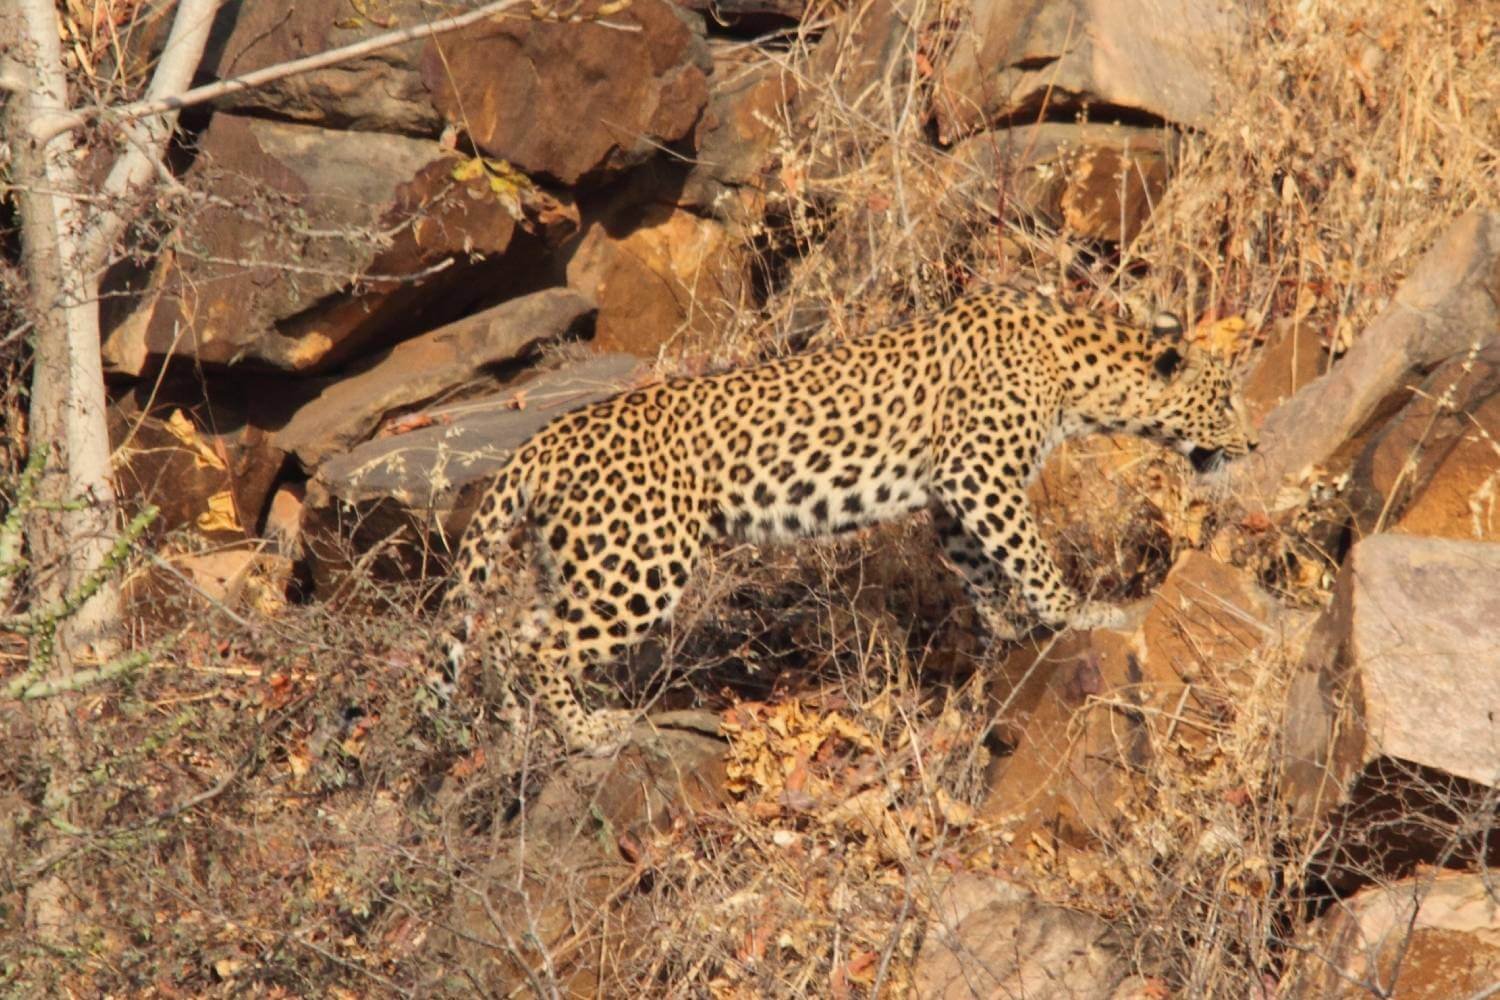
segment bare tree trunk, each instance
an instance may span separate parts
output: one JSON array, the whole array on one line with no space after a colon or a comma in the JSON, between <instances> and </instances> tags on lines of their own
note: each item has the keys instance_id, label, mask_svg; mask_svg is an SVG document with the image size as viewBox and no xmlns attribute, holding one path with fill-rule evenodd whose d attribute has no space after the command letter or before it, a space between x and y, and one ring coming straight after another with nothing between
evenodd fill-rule
<instances>
[{"instance_id":1,"label":"bare tree trunk","mask_svg":"<svg viewBox=\"0 0 1500 1000\"><path fill-rule=\"evenodd\" d=\"M0 0L0 37L12 40L0 57L0 76L11 90L6 109L32 319L35 330L28 447L49 449L49 458L36 494L40 502L26 528L38 599L49 605L76 591L87 575L105 563L116 536L116 510L106 421L97 296L97 279L127 220L115 206L91 207L77 171L81 153L74 132L64 132L45 142L29 141L32 122L72 110L52 0ZM111 579L61 624L48 677L63 682L83 664L107 661L117 650L123 608L118 583ZM80 765L73 695L62 694L43 701L42 731L47 734L50 772L43 810L60 838L72 827L70 795ZM151 88L153 95L184 89L198 64L217 0L183 0ZM150 176L175 123L175 115L133 124L127 131L130 144L105 183L105 193L121 197ZM27 898L28 922L40 940L58 945L67 942L72 899L60 873L35 882Z\"/></svg>"},{"instance_id":2,"label":"bare tree trunk","mask_svg":"<svg viewBox=\"0 0 1500 1000\"><path fill-rule=\"evenodd\" d=\"M79 191L75 170L79 151L71 134L42 148L20 139L30 118L67 109L69 104L54 12L50 3L19 0L0 16L0 33L21 42L7 54L5 72L28 84L10 97L7 125L13 137L12 162L23 240L23 264L28 280L35 333L29 423L29 448L49 447L50 455L36 495L41 502L89 501L74 510L37 510L26 528L39 601L56 603L104 558L112 545L115 507L105 420L97 306L78 247L80 213L68 194ZM51 676L68 677L82 661L109 656L122 613L119 588L111 579L70 618L58 634ZM49 777L43 808L51 823L70 825L69 788L78 772L78 747L70 711L74 697L50 698L40 707L42 731L48 735ZM59 945L68 941L70 897L62 877L55 872L34 883L27 896L27 922L40 940Z\"/></svg>"}]
</instances>

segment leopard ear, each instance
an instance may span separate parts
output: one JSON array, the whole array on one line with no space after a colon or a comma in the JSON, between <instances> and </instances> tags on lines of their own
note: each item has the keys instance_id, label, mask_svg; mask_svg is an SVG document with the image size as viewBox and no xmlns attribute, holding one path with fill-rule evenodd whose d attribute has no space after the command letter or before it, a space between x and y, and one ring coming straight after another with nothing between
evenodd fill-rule
<instances>
[{"instance_id":1,"label":"leopard ear","mask_svg":"<svg viewBox=\"0 0 1500 1000\"><path fill-rule=\"evenodd\" d=\"M1167 347L1162 353L1157 356L1153 364L1155 369L1161 377L1169 379L1181 368L1185 361L1183 355L1174 347Z\"/></svg>"},{"instance_id":2,"label":"leopard ear","mask_svg":"<svg viewBox=\"0 0 1500 1000\"><path fill-rule=\"evenodd\" d=\"M1185 327L1181 317L1174 313L1167 311L1161 311L1154 315L1151 324L1151 331L1154 339L1169 342L1177 342L1183 339Z\"/></svg>"}]
</instances>

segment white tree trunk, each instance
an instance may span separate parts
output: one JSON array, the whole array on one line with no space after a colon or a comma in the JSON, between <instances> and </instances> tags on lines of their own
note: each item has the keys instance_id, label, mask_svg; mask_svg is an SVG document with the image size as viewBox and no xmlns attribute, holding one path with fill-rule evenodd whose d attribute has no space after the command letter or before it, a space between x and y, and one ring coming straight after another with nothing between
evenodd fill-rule
<instances>
[{"instance_id":1,"label":"white tree trunk","mask_svg":"<svg viewBox=\"0 0 1500 1000\"><path fill-rule=\"evenodd\" d=\"M8 40L0 58L0 77L11 91L5 109L34 333L29 449L48 448L49 458L37 492L40 502L79 504L73 510L36 509L26 528L37 598L44 604L56 603L104 563L116 536L116 511L105 410L97 293L100 272L128 220L113 204L101 210L80 181L76 132L67 131L40 142L31 139L33 123L72 111L52 0L0 0L0 39ZM82 664L107 661L116 651L122 613L119 585L112 578L61 625L48 675L63 681ZM44 701L42 725L51 770L43 808L55 828L71 826L69 794L80 763L72 697L65 694ZM150 91L154 97L186 88L197 65L218 0L183 0ZM109 175L105 192L121 197L150 176L176 121L169 114L128 128L129 146ZM28 895L27 920L39 939L56 945L68 941L71 895L61 875L52 874L33 885Z\"/></svg>"},{"instance_id":2,"label":"white tree trunk","mask_svg":"<svg viewBox=\"0 0 1500 1000\"><path fill-rule=\"evenodd\" d=\"M36 511L26 527L38 599L49 604L58 600L104 557L112 543L115 506L105 422L97 306L77 247L81 214L68 194L79 191L76 173L78 150L70 133L43 147L22 140L31 118L68 109L69 102L52 4L33 0L0 0L0 35L20 40L6 53L5 75L23 84L9 99L7 128L12 138L12 169L22 230L23 263L29 284L34 341L29 447L51 449L37 493L38 500L57 502L86 497L90 502L75 511ZM51 675L64 678L82 661L106 655L121 614L119 587L111 580L68 621L59 635ZM44 808L50 820L69 821L68 788L78 769L78 744L72 731L71 698L49 699L42 707L50 769ZM62 944L68 940L71 897L61 876L53 873L30 887L26 913L31 930L44 942Z\"/></svg>"}]
</instances>

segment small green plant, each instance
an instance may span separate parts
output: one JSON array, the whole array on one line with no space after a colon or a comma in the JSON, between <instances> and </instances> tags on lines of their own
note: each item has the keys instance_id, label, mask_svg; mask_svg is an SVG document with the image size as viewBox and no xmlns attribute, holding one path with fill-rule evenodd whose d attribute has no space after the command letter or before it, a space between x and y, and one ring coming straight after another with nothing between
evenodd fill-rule
<instances>
[{"instance_id":1,"label":"small green plant","mask_svg":"<svg viewBox=\"0 0 1500 1000\"><path fill-rule=\"evenodd\" d=\"M129 558L134 546L158 515L158 508L148 504L126 524L106 557L58 600L39 607L5 613L0 619L0 629L29 638L31 646L27 669L4 685L4 695L10 699L29 700L76 690L135 671L152 657L152 649L137 650L121 656L100 667L71 673L65 677L47 677L47 666L52 662L58 629L71 616L75 614ZM38 511L66 511L80 509L86 501L49 502L36 498L36 489L49 451L44 446L32 452L18 482L14 503L0 526L0 605L10 609L17 582L31 565L22 552L21 538L26 517Z\"/></svg>"}]
</instances>

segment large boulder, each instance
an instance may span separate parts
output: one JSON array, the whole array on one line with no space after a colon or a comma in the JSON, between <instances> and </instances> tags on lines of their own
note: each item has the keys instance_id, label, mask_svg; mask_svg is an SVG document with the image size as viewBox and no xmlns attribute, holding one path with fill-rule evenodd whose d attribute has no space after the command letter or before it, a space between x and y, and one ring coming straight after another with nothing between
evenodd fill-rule
<instances>
[{"instance_id":1,"label":"large boulder","mask_svg":"<svg viewBox=\"0 0 1500 1000\"><path fill-rule=\"evenodd\" d=\"M430 142L377 133L347 132L219 114L214 117L186 179L193 185L214 184L222 193L175 234L142 288L105 312L104 362L112 371L137 375L177 353L215 367L244 361L300 372L317 371L340 363L372 343L397 339L456 316L498 283L499 258L525 226L545 233L569 226L567 210L534 188L526 187L510 205L496 195L484 173L462 174L464 162ZM286 203L271 213L271 201Z\"/></svg>"},{"instance_id":2,"label":"large boulder","mask_svg":"<svg viewBox=\"0 0 1500 1000\"><path fill-rule=\"evenodd\" d=\"M528 174L543 175L567 186L639 164L663 146L689 137L707 100L710 62L700 17L666 0L634 0L623 8L601 16L602 0L586 0L572 9L568 22L496 17L434 41L423 56L422 75L443 118L464 129L484 154L506 160Z\"/></svg>"},{"instance_id":3,"label":"large boulder","mask_svg":"<svg viewBox=\"0 0 1500 1000\"><path fill-rule=\"evenodd\" d=\"M636 0L625 6L590 0L563 19L501 15L438 37L388 48L364 57L223 96L217 106L317 125L435 137L449 124L467 131L480 151L566 185L639 164L661 146L689 138L707 99L707 75L711 67L700 15L667 0ZM434 20L434 10L418 0L400 0L356 11L335 0L313 0L284 9L279 4L226 3L215 25L204 63L207 72L222 79L352 43L400 26ZM746 14L764 3L745 0Z\"/></svg>"},{"instance_id":4,"label":"large boulder","mask_svg":"<svg viewBox=\"0 0 1500 1000\"><path fill-rule=\"evenodd\" d=\"M418 71L424 43L418 40L320 69L292 75L255 88L234 91L216 100L217 108L248 111L314 125L436 137L444 124ZM351 5L339 0L306 0L290 5L232 0L220 6L200 68L203 73L222 80L352 44L399 27L421 24L440 16L423 0L386 0L374 5Z\"/></svg>"},{"instance_id":5,"label":"large boulder","mask_svg":"<svg viewBox=\"0 0 1500 1000\"><path fill-rule=\"evenodd\" d=\"M1228 55L1242 47L1247 25L1239 4L1211 0L972 0L959 39L940 68L935 108L940 140L949 143L1002 120L1035 118L1044 108L1051 115L1085 110L1092 105L1124 110L1194 127L1209 126L1231 84L1225 69Z\"/></svg>"},{"instance_id":6,"label":"large boulder","mask_svg":"<svg viewBox=\"0 0 1500 1000\"><path fill-rule=\"evenodd\" d=\"M1385 534L1365 539L1354 546L1338 578L1333 603L1318 624L1288 695L1283 795L1294 815L1304 822L1320 822L1337 808L1349 815L1395 809L1406 817L1400 825L1389 817L1363 825L1376 832L1404 838L1425 828L1419 817L1426 807L1450 816L1467 794L1500 783L1500 671L1495 670L1500 634L1500 544ZM1448 823L1424 824L1429 834L1442 838ZM1420 845L1402 843L1402 850L1420 850Z\"/></svg>"},{"instance_id":7,"label":"large boulder","mask_svg":"<svg viewBox=\"0 0 1500 1000\"><path fill-rule=\"evenodd\" d=\"M277 446L296 455L305 468L314 469L333 453L344 452L369 436L387 415L424 403L484 377L487 370L522 357L541 342L562 340L593 315L593 301L569 289L553 289L514 299L401 343L368 363L361 371L330 381L315 398L298 408L274 436Z\"/></svg>"},{"instance_id":8,"label":"large boulder","mask_svg":"<svg viewBox=\"0 0 1500 1000\"><path fill-rule=\"evenodd\" d=\"M791 130L787 106L799 91L796 77L780 66L758 62L742 68L731 64L716 68L708 103L695 128L696 156L676 198L678 204L727 221L749 225L763 218L769 197L780 187L773 170Z\"/></svg>"},{"instance_id":9,"label":"large boulder","mask_svg":"<svg viewBox=\"0 0 1500 1000\"><path fill-rule=\"evenodd\" d=\"M1003 661L992 684L999 738L1013 749L993 768L984 813L1007 823L1017 842L1025 844L1031 834L1046 829L1074 847L1090 848L1129 812L1136 793L1133 775L1150 766L1154 753L1192 751L1204 745L1204 733L1219 730L1253 682L1253 670L1268 643L1287 642L1297 622L1278 616L1270 599L1247 573L1190 550L1180 557L1152 599L1133 606L1129 629L1066 634L1042 643L1024 643Z\"/></svg>"},{"instance_id":10,"label":"large boulder","mask_svg":"<svg viewBox=\"0 0 1500 1000\"><path fill-rule=\"evenodd\" d=\"M1492 997L1500 977L1500 917L1490 876L1442 871L1363 890L1351 898L1337 902L1300 936L1288 951L1289 961L1275 995L1333 1000L1361 1000L1376 995L1397 995L1415 1000Z\"/></svg>"},{"instance_id":11,"label":"large boulder","mask_svg":"<svg viewBox=\"0 0 1500 1000\"><path fill-rule=\"evenodd\" d=\"M599 304L594 339L600 350L631 353L653 358L663 345L680 337L709 334L721 328L748 294L744 263L731 230L722 223L681 210L639 205L623 199L587 227L567 266L568 284Z\"/></svg>"},{"instance_id":12,"label":"large boulder","mask_svg":"<svg viewBox=\"0 0 1500 1000\"><path fill-rule=\"evenodd\" d=\"M212 364L251 358L290 368L304 367L327 346L303 344L276 333L273 325L345 286L349 275L365 269L379 249L364 235L384 215L398 188L440 153L432 143L391 135L346 133L218 114L198 143L198 157L184 181L193 186L215 185L224 195L211 201L175 234L129 315L114 303L105 310L104 360L109 370L136 375L175 352ZM274 225L265 214L272 199L297 204L306 215L304 226Z\"/></svg>"}]
</instances>

